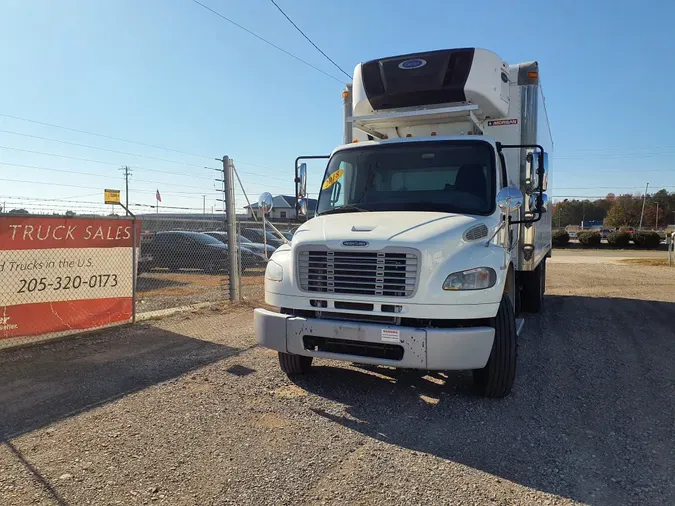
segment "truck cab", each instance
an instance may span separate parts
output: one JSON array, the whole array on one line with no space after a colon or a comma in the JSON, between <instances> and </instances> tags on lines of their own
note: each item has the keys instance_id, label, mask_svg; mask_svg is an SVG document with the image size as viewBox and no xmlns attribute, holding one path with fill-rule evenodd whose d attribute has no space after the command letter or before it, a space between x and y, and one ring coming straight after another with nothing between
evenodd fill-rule
<instances>
[{"instance_id":1,"label":"truck cab","mask_svg":"<svg viewBox=\"0 0 675 506\"><path fill-rule=\"evenodd\" d=\"M540 86L536 62L509 67L494 53L478 49L455 49L405 55L366 62L356 66L353 83L344 90L344 142L328 156L315 216L297 229L290 244L279 247L268 263L265 282L266 302L280 311L255 310L255 326L258 343L278 351L281 368L289 375L309 372L313 358L325 358L384 366L430 370L473 370L476 387L486 396L503 397L510 392L516 373L517 314L523 309L540 310L545 284L545 261L551 250L551 223L547 212L548 159L552 144L546 118L545 132L540 124L546 110L537 110ZM296 159L297 210L303 212L307 190L306 164Z\"/></svg>"}]
</instances>

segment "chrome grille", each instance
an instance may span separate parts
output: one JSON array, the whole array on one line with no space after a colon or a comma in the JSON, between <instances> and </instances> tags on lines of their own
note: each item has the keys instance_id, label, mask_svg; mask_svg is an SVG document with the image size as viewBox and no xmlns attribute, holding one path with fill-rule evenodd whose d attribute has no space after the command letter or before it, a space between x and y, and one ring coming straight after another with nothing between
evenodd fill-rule
<instances>
[{"instance_id":1,"label":"chrome grille","mask_svg":"<svg viewBox=\"0 0 675 506\"><path fill-rule=\"evenodd\" d=\"M336 293L359 295L375 295L395 297L408 297L412 295L416 285L419 261L417 254L399 251L369 252L315 250L306 250L298 252L298 262L299 284L302 290L313 292Z\"/></svg>"}]
</instances>

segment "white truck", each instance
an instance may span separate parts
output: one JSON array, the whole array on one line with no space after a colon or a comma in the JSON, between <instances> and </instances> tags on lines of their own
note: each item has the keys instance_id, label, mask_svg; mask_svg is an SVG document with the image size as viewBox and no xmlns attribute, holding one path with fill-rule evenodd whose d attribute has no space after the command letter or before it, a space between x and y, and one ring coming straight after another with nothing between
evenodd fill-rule
<instances>
[{"instance_id":1,"label":"white truck","mask_svg":"<svg viewBox=\"0 0 675 506\"><path fill-rule=\"evenodd\" d=\"M255 328L258 344L278 351L281 370L290 375L308 372L314 358L426 370L472 370L475 385L484 396L503 397L510 393L516 372L517 334L524 320L516 319L520 311L539 312L545 289L546 260L551 252L551 216L547 211L548 159L553 147L536 61L509 66L497 55L484 49L462 48L396 56L360 63L344 92L344 143L326 157L298 157L295 177L298 212L306 212L307 158L328 158L314 218L299 226L290 243L277 249L265 269L265 297L267 304L278 307L279 311L255 310Z\"/></svg>"}]
</instances>

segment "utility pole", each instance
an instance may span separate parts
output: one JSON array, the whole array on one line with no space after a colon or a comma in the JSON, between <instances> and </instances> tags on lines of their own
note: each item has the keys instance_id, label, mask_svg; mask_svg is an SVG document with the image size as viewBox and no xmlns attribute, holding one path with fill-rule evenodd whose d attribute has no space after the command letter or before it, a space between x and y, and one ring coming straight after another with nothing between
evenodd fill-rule
<instances>
[{"instance_id":1,"label":"utility pole","mask_svg":"<svg viewBox=\"0 0 675 506\"><path fill-rule=\"evenodd\" d=\"M218 181L223 182L223 199L217 199L223 201L224 205L225 219L225 225L227 234L229 282L229 297L231 301L239 301L239 287L238 256L236 233L236 209L234 191L233 161L227 156L223 156L222 160L217 159L223 163L223 179Z\"/></svg>"},{"instance_id":2,"label":"utility pole","mask_svg":"<svg viewBox=\"0 0 675 506\"><path fill-rule=\"evenodd\" d=\"M124 171L125 181L125 203L127 211L126 210L127 217L129 213L129 211L128 213L129 203L129 178L132 174L130 167L126 166L123 167L118 170L120 170Z\"/></svg>"},{"instance_id":3,"label":"utility pole","mask_svg":"<svg viewBox=\"0 0 675 506\"><path fill-rule=\"evenodd\" d=\"M202 195L203 197L203 213L205 216L206 212L206 202L205 204L206 199L206 195Z\"/></svg>"},{"instance_id":4,"label":"utility pole","mask_svg":"<svg viewBox=\"0 0 675 506\"><path fill-rule=\"evenodd\" d=\"M656 216L655 225L655 229L658 229L658 225L659 211L659 204L657 200L656 207Z\"/></svg>"},{"instance_id":5,"label":"utility pole","mask_svg":"<svg viewBox=\"0 0 675 506\"><path fill-rule=\"evenodd\" d=\"M647 183L645 193L644 195L642 209L640 218L639 227L638 229L641 230L642 226L643 219L645 206L646 202L647 195L649 184L650 183Z\"/></svg>"}]
</instances>

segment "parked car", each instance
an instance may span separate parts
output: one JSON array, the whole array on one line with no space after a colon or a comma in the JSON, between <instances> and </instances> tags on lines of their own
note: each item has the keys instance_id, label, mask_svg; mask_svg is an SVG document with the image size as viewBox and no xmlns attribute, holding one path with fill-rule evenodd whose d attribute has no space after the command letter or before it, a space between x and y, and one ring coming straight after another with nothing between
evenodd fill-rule
<instances>
[{"instance_id":1,"label":"parked car","mask_svg":"<svg viewBox=\"0 0 675 506\"><path fill-rule=\"evenodd\" d=\"M241 231L241 235L245 237L255 243L264 243L263 234L263 230L255 228L242 228ZM275 234L273 232L267 231L266 234L266 243L274 247L275 249L279 247L285 243Z\"/></svg>"},{"instance_id":2,"label":"parked car","mask_svg":"<svg viewBox=\"0 0 675 506\"><path fill-rule=\"evenodd\" d=\"M152 254L148 253L145 247L142 244L140 254L138 259L137 268L137 274L139 275L149 271L153 268L154 264L154 259Z\"/></svg>"},{"instance_id":3,"label":"parked car","mask_svg":"<svg viewBox=\"0 0 675 506\"><path fill-rule=\"evenodd\" d=\"M293 237L293 232L288 232L282 231L281 233L287 240L291 241Z\"/></svg>"},{"instance_id":4,"label":"parked car","mask_svg":"<svg viewBox=\"0 0 675 506\"><path fill-rule=\"evenodd\" d=\"M253 243L247 239L239 236L242 257L241 264L242 270L249 267L255 267L264 266L267 262L267 260L275 250L272 246L268 246L268 256L265 255L265 245ZM227 232L213 231L204 233L214 238L221 242L228 248L228 236Z\"/></svg>"},{"instance_id":5,"label":"parked car","mask_svg":"<svg viewBox=\"0 0 675 506\"><path fill-rule=\"evenodd\" d=\"M266 249L264 244L260 243L256 243L245 237L239 234L238 238L243 246L254 251L259 251L262 253L267 252L267 259L273 254L276 249L273 245L267 244Z\"/></svg>"},{"instance_id":6,"label":"parked car","mask_svg":"<svg viewBox=\"0 0 675 506\"><path fill-rule=\"evenodd\" d=\"M242 235L238 235L237 239L243 247L252 251L256 251L261 253L265 253L265 245L261 243L254 242L247 238ZM204 232L222 241L227 245L227 232L217 231L212 232ZM273 254L276 249L275 247L268 244L267 247L267 256L268 258Z\"/></svg>"},{"instance_id":7,"label":"parked car","mask_svg":"<svg viewBox=\"0 0 675 506\"><path fill-rule=\"evenodd\" d=\"M149 270L153 268L167 268L172 271L178 271L182 269L199 269L214 273L228 268L228 249L221 241L202 233L183 231L170 231L168 232L158 232L149 242L142 246L141 257L146 254L152 258L152 263L144 265L144 269Z\"/></svg>"}]
</instances>

